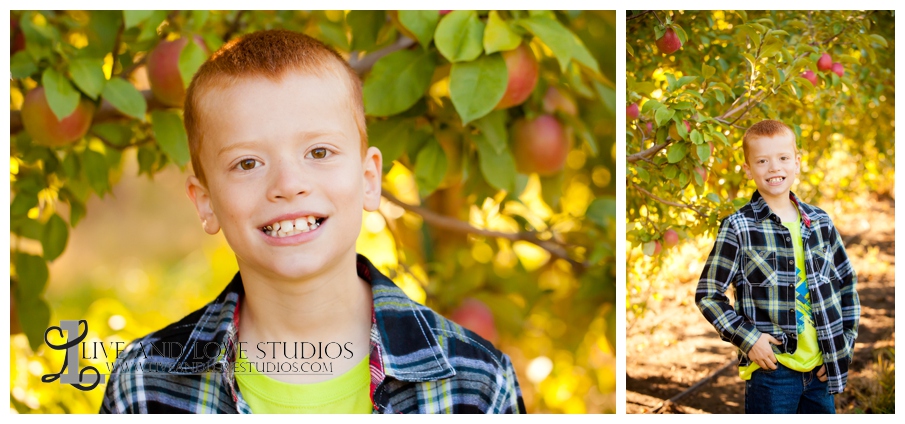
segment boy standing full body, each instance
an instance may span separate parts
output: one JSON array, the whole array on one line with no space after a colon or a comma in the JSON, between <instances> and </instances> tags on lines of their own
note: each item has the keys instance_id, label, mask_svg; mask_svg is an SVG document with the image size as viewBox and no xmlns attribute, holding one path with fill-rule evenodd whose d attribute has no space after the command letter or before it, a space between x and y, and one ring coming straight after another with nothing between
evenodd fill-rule
<instances>
[{"instance_id":1,"label":"boy standing full body","mask_svg":"<svg viewBox=\"0 0 905 424\"><path fill-rule=\"evenodd\" d=\"M855 272L847 256L840 236L829 217L823 210L805 203L791 192L791 186L800 172L800 156L793 131L781 121L764 120L746 130L743 141L746 176L755 182L757 189L749 203L722 221L714 246L706 262L696 290L696 303L706 318L717 330L722 340L732 343L739 348L739 374L746 383L745 413L835 413L833 395L844 390L857 336L860 311ZM736 287L734 309L726 294L730 286Z\"/></svg>"},{"instance_id":2,"label":"boy standing full body","mask_svg":"<svg viewBox=\"0 0 905 424\"><path fill-rule=\"evenodd\" d=\"M222 232L237 258L239 272L216 299L177 322L133 342L120 356L110 377L101 412L288 413L442 413L453 412L510 413L525 412L511 360L487 341L412 300L354 249L362 224L362 210L375 211L380 203L382 156L376 147L368 147L360 79L340 55L314 39L296 32L275 30L249 34L222 47L198 70L186 94L185 121L194 173L185 185L207 234Z\"/></svg>"}]
</instances>

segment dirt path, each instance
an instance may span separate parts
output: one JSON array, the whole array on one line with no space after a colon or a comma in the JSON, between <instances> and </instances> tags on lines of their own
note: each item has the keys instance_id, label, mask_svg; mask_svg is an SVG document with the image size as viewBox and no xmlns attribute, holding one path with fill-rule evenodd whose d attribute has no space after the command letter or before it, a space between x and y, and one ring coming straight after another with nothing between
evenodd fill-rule
<instances>
[{"instance_id":1,"label":"dirt path","mask_svg":"<svg viewBox=\"0 0 905 424\"><path fill-rule=\"evenodd\" d=\"M698 279L690 273L671 287L660 292L662 301L649 303L650 311L627 331L626 350L627 413L649 413L664 401L675 396L736 358L735 347L722 341L694 304L694 292ZM862 369L873 360L874 349L894 346L894 265L894 200L888 197L864 203L860 212L832 217L842 236L849 255L857 271L862 313L849 387L862 376ZM660 411L667 413L744 413L744 385L734 366L719 374L708 383ZM836 398L838 412L844 412L852 408L851 396L848 391ZM709 251L701 251L700 261L704 260Z\"/></svg>"}]
</instances>

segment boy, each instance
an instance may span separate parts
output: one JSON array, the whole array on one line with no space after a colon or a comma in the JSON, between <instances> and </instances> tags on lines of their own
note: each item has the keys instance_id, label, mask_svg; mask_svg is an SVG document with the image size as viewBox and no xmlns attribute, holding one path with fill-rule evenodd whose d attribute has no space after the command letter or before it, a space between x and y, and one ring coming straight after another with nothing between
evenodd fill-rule
<instances>
[{"instance_id":1,"label":"boy","mask_svg":"<svg viewBox=\"0 0 905 424\"><path fill-rule=\"evenodd\" d=\"M743 137L744 169L747 177L755 181L757 188L749 203L722 221L714 246L705 264L696 292L696 303L706 318L717 330L722 340L730 342L739 348L739 374L746 383L745 413L835 413L833 395L844 390L857 334L860 311L859 299L855 289L856 277L839 235L826 212L800 200L789 190L800 171L800 159L794 132L782 122L766 119L748 129ZM736 287L734 310L725 293L730 286Z\"/></svg>"},{"instance_id":2,"label":"boy","mask_svg":"<svg viewBox=\"0 0 905 424\"><path fill-rule=\"evenodd\" d=\"M221 48L197 71L187 92L185 118L194 173L185 187L208 234L222 230L237 258L239 273L215 300L176 323L133 342L119 358L100 412L349 413L526 412L510 359L480 337L407 298L403 292L354 249L362 219L362 210L375 211L380 203L382 158L378 148L368 147L360 79L336 52L304 34L275 30L250 34Z\"/></svg>"}]
</instances>

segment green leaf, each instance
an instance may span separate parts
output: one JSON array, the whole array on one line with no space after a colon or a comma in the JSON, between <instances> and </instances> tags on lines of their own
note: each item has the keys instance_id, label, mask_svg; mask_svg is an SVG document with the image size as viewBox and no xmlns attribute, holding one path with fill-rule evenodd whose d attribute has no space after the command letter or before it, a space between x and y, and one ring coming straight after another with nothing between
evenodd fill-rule
<instances>
[{"instance_id":1,"label":"green leaf","mask_svg":"<svg viewBox=\"0 0 905 424\"><path fill-rule=\"evenodd\" d=\"M885 38L877 34L871 34L869 37L871 41L880 45L885 48L888 48L888 44Z\"/></svg>"},{"instance_id":2,"label":"green leaf","mask_svg":"<svg viewBox=\"0 0 905 424\"><path fill-rule=\"evenodd\" d=\"M317 25L321 35L326 43L342 51L350 51L350 46L346 32L346 28L341 23L333 22L325 18L321 18L317 20Z\"/></svg>"},{"instance_id":3,"label":"green leaf","mask_svg":"<svg viewBox=\"0 0 905 424\"><path fill-rule=\"evenodd\" d=\"M130 125L119 122L102 122L91 126L90 132L108 143L118 146L124 146L128 145L135 134L134 130ZM74 156L68 156L67 159L74 158Z\"/></svg>"},{"instance_id":4,"label":"green leaf","mask_svg":"<svg viewBox=\"0 0 905 424\"><path fill-rule=\"evenodd\" d=\"M51 68L47 68L42 75L42 84L45 90L45 95L50 108L59 122L73 113L77 108L80 98L79 93L65 76Z\"/></svg>"},{"instance_id":5,"label":"green leaf","mask_svg":"<svg viewBox=\"0 0 905 424\"><path fill-rule=\"evenodd\" d=\"M626 46L627 54L634 57L635 55L634 50L629 43L626 43Z\"/></svg>"},{"instance_id":6,"label":"green leaf","mask_svg":"<svg viewBox=\"0 0 905 424\"><path fill-rule=\"evenodd\" d=\"M155 110L151 112L152 123L152 127L156 141L164 153L176 164L181 167L185 165L190 159L187 134L184 127L182 119L176 112L165 110Z\"/></svg>"},{"instance_id":7,"label":"green leaf","mask_svg":"<svg viewBox=\"0 0 905 424\"><path fill-rule=\"evenodd\" d=\"M508 74L505 61L498 52L491 55L483 56L474 61L454 63L451 70L449 87L451 100L464 125L489 113L499 102L505 93L508 82Z\"/></svg>"},{"instance_id":8,"label":"green leaf","mask_svg":"<svg viewBox=\"0 0 905 424\"><path fill-rule=\"evenodd\" d=\"M703 186L704 185L704 181L702 176L701 175L701 174L696 171L695 171L693 172L692 172L694 180L695 180L695 184L699 186Z\"/></svg>"},{"instance_id":9,"label":"green leaf","mask_svg":"<svg viewBox=\"0 0 905 424\"><path fill-rule=\"evenodd\" d=\"M513 30L507 22L500 18L497 11L493 10L489 12L487 24L483 37L483 44L486 54L491 54L496 52L513 50L519 46L522 41L521 36Z\"/></svg>"},{"instance_id":10,"label":"green leaf","mask_svg":"<svg viewBox=\"0 0 905 424\"><path fill-rule=\"evenodd\" d=\"M146 101L140 92L129 82L121 78L113 78L106 83L101 96L118 110L127 115L138 119L144 121L147 108Z\"/></svg>"},{"instance_id":11,"label":"green leaf","mask_svg":"<svg viewBox=\"0 0 905 424\"><path fill-rule=\"evenodd\" d=\"M655 122L658 127L662 126L666 122L667 122L675 115L675 111L670 109L669 107L662 107L657 110L655 114Z\"/></svg>"},{"instance_id":12,"label":"green leaf","mask_svg":"<svg viewBox=\"0 0 905 424\"><path fill-rule=\"evenodd\" d=\"M664 169L664 176L669 179L674 179L679 173L679 168L675 165L669 164L671 165L667 165Z\"/></svg>"},{"instance_id":13,"label":"green leaf","mask_svg":"<svg viewBox=\"0 0 905 424\"><path fill-rule=\"evenodd\" d=\"M484 23L480 20L476 11L456 10L451 12L441 19L434 37L436 46L443 56L453 63L473 60L479 57L483 50Z\"/></svg>"},{"instance_id":14,"label":"green leaf","mask_svg":"<svg viewBox=\"0 0 905 424\"><path fill-rule=\"evenodd\" d=\"M514 160L508 148L501 153L497 153L483 134L476 134L471 137L478 149L479 161L479 167L482 173L489 184L498 189L513 193L515 192L516 180L517 173Z\"/></svg>"},{"instance_id":15,"label":"green leaf","mask_svg":"<svg viewBox=\"0 0 905 424\"><path fill-rule=\"evenodd\" d=\"M447 159L441 146L432 135L428 142L419 152L416 158L414 168L414 173L416 182L419 188L419 193L422 198L427 196L435 190L443 179L445 175L447 166Z\"/></svg>"},{"instance_id":16,"label":"green leaf","mask_svg":"<svg viewBox=\"0 0 905 424\"><path fill-rule=\"evenodd\" d=\"M352 41L351 45L353 50L370 51L376 46L378 35L386 20L384 11L361 10L351 10L346 17L347 26L352 30Z\"/></svg>"},{"instance_id":17,"label":"green leaf","mask_svg":"<svg viewBox=\"0 0 905 424\"><path fill-rule=\"evenodd\" d=\"M10 205L10 215L13 217L26 215L28 211L38 205L38 199L36 193L18 192Z\"/></svg>"},{"instance_id":18,"label":"green leaf","mask_svg":"<svg viewBox=\"0 0 905 424\"><path fill-rule=\"evenodd\" d=\"M636 170L638 174L638 178L641 180L646 183L650 183L650 174L648 171L643 168L640 167L636 169Z\"/></svg>"},{"instance_id":19,"label":"green leaf","mask_svg":"<svg viewBox=\"0 0 905 424\"><path fill-rule=\"evenodd\" d=\"M70 64L69 70L76 85L90 98L96 100L103 90L106 80L103 68L103 60L99 59L86 58L74 59Z\"/></svg>"},{"instance_id":20,"label":"green leaf","mask_svg":"<svg viewBox=\"0 0 905 424\"><path fill-rule=\"evenodd\" d=\"M690 132L691 141L695 144L700 144L704 142L703 135L696 129L692 129L691 134Z\"/></svg>"},{"instance_id":21,"label":"green leaf","mask_svg":"<svg viewBox=\"0 0 905 424\"><path fill-rule=\"evenodd\" d=\"M397 13L400 24L416 36L417 40L426 51L432 39L440 18L439 12L435 10L401 10Z\"/></svg>"},{"instance_id":22,"label":"green leaf","mask_svg":"<svg viewBox=\"0 0 905 424\"><path fill-rule=\"evenodd\" d=\"M25 50L15 53L10 59L10 72L12 77L16 79L23 79L28 77L38 71L38 67L37 65Z\"/></svg>"},{"instance_id":23,"label":"green leaf","mask_svg":"<svg viewBox=\"0 0 905 424\"><path fill-rule=\"evenodd\" d=\"M700 158L701 162L705 162L709 159L710 155L710 145L705 143L706 144L700 144L696 146L696 152L698 157Z\"/></svg>"},{"instance_id":24,"label":"green leaf","mask_svg":"<svg viewBox=\"0 0 905 424\"><path fill-rule=\"evenodd\" d=\"M197 44L192 36L186 44L180 53L178 63L178 68L185 88L188 88L194 75L207 58L204 49Z\"/></svg>"},{"instance_id":25,"label":"green leaf","mask_svg":"<svg viewBox=\"0 0 905 424\"><path fill-rule=\"evenodd\" d=\"M677 90L688 84L693 82L697 80L698 76L684 76L680 78L677 81L673 90Z\"/></svg>"},{"instance_id":26,"label":"green leaf","mask_svg":"<svg viewBox=\"0 0 905 424\"><path fill-rule=\"evenodd\" d=\"M473 125L479 129L498 155L507 149L508 137L508 130L506 126L506 120L508 113L504 110L497 110L473 122Z\"/></svg>"},{"instance_id":27,"label":"green leaf","mask_svg":"<svg viewBox=\"0 0 905 424\"><path fill-rule=\"evenodd\" d=\"M44 343L44 334L50 322L50 307L44 299L36 298L34 299L24 300L21 302L17 302L17 313L20 325L28 340L30 346L33 352L37 351Z\"/></svg>"},{"instance_id":28,"label":"green leaf","mask_svg":"<svg viewBox=\"0 0 905 424\"><path fill-rule=\"evenodd\" d=\"M431 50L403 50L392 53L377 61L364 84L363 91L365 112L369 115L376 116L389 116L405 111L413 105L425 94L429 87L436 63L436 54Z\"/></svg>"},{"instance_id":29,"label":"green leaf","mask_svg":"<svg viewBox=\"0 0 905 424\"><path fill-rule=\"evenodd\" d=\"M656 242L654 241L649 241L651 242L644 243L642 247L643 254L647 256L653 256L654 253L656 248Z\"/></svg>"},{"instance_id":30,"label":"green leaf","mask_svg":"<svg viewBox=\"0 0 905 424\"><path fill-rule=\"evenodd\" d=\"M55 214L50 218L45 227L42 239L43 255L47 261L52 261L58 257L65 249L68 239L69 232L68 225L59 215Z\"/></svg>"},{"instance_id":31,"label":"green leaf","mask_svg":"<svg viewBox=\"0 0 905 424\"><path fill-rule=\"evenodd\" d=\"M667 158L669 163L676 163L682 160L687 154L687 143L683 142L676 142L669 146L667 153Z\"/></svg>"},{"instance_id":32,"label":"green leaf","mask_svg":"<svg viewBox=\"0 0 905 424\"><path fill-rule=\"evenodd\" d=\"M93 150L87 149L82 154L81 162L85 173L92 188L101 198L105 192L109 190L109 184L108 165L105 156Z\"/></svg>"},{"instance_id":33,"label":"green leaf","mask_svg":"<svg viewBox=\"0 0 905 424\"><path fill-rule=\"evenodd\" d=\"M694 103L682 101L684 102L679 102L672 105L671 106L672 109L679 110L686 110L694 108Z\"/></svg>"},{"instance_id":34,"label":"green leaf","mask_svg":"<svg viewBox=\"0 0 905 424\"><path fill-rule=\"evenodd\" d=\"M154 163L158 162L157 161L157 151L154 147L149 145L139 147L137 154L137 158L139 165L139 174L144 173L148 173L150 176Z\"/></svg>"},{"instance_id":35,"label":"green leaf","mask_svg":"<svg viewBox=\"0 0 905 424\"><path fill-rule=\"evenodd\" d=\"M19 252L14 255L16 271L18 278L17 291L20 299L25 300L37 299L45 289L48 279L49 273L47 264L44 258Z\"/></svg>"},{"instance_id":36,"label":"green leaf","mask_svg":"<svg viewBox=\"0 0 905 424\"><path fill-rule=\"evenodd\" d=\"M702 74L705 79L709 78L715 74L716 70L716 68L705 63L703 63L702 66Z\"/></svg>"},{"instance_id":37,"label":"green leaf","mask_svg":"<svg viewBox=\"0 0 905 424\"><path fill-rule=\"evenodd\" d=\"M123 16L126 30L139 25L150 17L151 17L154 11L150 10L123 10Z\"/></svg>"},{"instance_id":38,"label":"green leaf","mask_svg":"<svg viewBox=\"0 0 905 424\"><path fill-rule=\"evenodd\" d=\"M662 103L655 99L648 99L641 108L641 113L646 113L651 110L657 109L665 107Z\"/></svg>"},{"instance_id":39,"label":"green leaf","mask_svg":"<svg viewBox=\"0 0 905 424\"><path fill-rule=\"evenodd\" d=\"M70 206L70 224L74 229L86 213L86 209L83 203L74 198L70 198L68 202Z\"/></svg>"},{"instance_id":40,"label":"green leaf","mask_svg":"<svg viewBox=\"0 0 905 424\"><path fill-rule=\"evenodd\" d=\"M580 39L572 33L572 42L573 40L572 53L573 59L580 64L594 71L594 73L598 74L600 73L598 64L596 60Z\"/></svg>"},{"instance_id":41,"label":"green leaf","mask_svg":"<svg viewBox=\"0 0 905 424\"><path fill-rule=\"evenodd\" d=\"M676 34L680 41L681 45L685 45L687 41L687 35L683 28L679 25L677 24L673 24L672 27L676 33Z\"/></svg>"},{"instance_id":42,"label":"green leaf","mask_svg":"<svg viewBox=\"0 0 905 424\"><path fill-rule=\"evenodd\" d=\"M591 202L584 215L593 222L601 227L606 228L610 227L615 222L617 206L616 199L609 197L600 197Z\"/></svg>"},{"instance_id":43,"label":"green leaf","mask_svg":"<svg viewBox=\"0 0 905 424\"><path fill-rule=\"evenodd\" d=\"M596 81L593 82L594 87L597 92L600 99L603 103L612 118L615 118L616 108L616 95L615 90L611 87L600 83Z\"/></svg>"},{"instance_id":44,"label":"green leaf","mask_svg":"<svg viewBox=\"0 0 905 424\"><path fill-rule=\"evenodd\" d=\"M574 36L569 30L556 20L543 16L536 16L525 19L517 20L517 24L525 28L537 37L552 50L560 65L562 71L566 70L569 63L573 57L573 51L575 44Z\"/></svg>"},{"instance_id":45,"label":"green leaf","mask_svg":"<svg viewBox=\"0 0 905 424\"><path fill-rule=\"evenodd\" d=\"M384 165L388 165L401 156L414 132L414 121L410 119L392 118L387 120L373 122L368 127L368 137L370 144L378 148L382 154Z\"/></svg>"}]
</instances>

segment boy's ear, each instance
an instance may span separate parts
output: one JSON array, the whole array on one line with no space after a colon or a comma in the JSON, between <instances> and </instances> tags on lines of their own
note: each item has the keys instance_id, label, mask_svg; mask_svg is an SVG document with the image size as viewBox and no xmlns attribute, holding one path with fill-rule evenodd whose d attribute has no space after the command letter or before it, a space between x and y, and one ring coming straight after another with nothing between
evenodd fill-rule
<instances>
[{"instance_id":1,"label":"boy's ear","mask_svg":"<svg viewBox=\"0 0 905 424\"><path fill-rule=\"evenodd\" d=\"M744 163L743 161L742 167L744 170L747 178L751 179L752 177L750 172L750 168L747 163L747 161L745 161Z\"/></svg>"},{"instance_id":2,"label":"boy's ear","mask_svg":"<svg viewBox=\"0 0 905 424\"><path fill-rule=\"evenodd\" d=\"M213 235L219 232L220 228L218 220L211 207L211 198L208 190L200 181L196 176L192 175L187 178L186 183L186 191L188 196L193 203L200 218L204 229L208 234Z\"/></svg>"},{"instance_id":3,"label":"boy's ear","mask_svg":"<svg viewBox=\"0 0 905 424\"><path fill-rule=\"evenodd\" d=\"M377 210L380 204L381 192L382 170L382 154L378 148L373 146L368 148L365 155L363 165L364 193L363 191L364 199L363 206L366 211L373 211Z\"/></svg>"}]
</instances>

